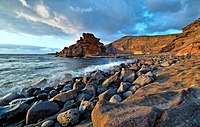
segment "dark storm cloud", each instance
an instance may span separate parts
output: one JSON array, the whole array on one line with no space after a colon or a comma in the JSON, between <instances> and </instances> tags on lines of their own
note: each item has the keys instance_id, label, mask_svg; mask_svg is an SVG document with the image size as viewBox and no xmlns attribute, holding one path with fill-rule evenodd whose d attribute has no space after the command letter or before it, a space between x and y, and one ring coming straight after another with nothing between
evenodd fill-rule
<instances>
[{"instance_id":1,"label":"dark storm cloud","mask_svg":"<svg viewBox=\"0 0 200 127\"><path fill-rule=\"evenodd\" d=\"M200 11L199 9L200 1L194 0L169 0L165 1L161 0L144 0L144 6L146 7L146 11L147 11L153 15L152 17L152 21L146 22L145 24L147 25L146 32L150 33L155 32L163 32L168 30L171 29L181 30L181 28L182 28L200 17Z\"/></svg>"}]
</instances>

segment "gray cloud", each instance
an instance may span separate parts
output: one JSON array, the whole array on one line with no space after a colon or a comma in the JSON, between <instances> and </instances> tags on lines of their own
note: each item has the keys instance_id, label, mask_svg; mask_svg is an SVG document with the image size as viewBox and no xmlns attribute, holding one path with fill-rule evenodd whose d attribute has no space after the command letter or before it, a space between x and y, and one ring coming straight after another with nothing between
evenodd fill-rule
<instances>
[{"instance_id":1,"label":"gray cloud","mask_svg":"<svg viewBox=\"0 0 200 127\"><path fill-rule=\"evenodd\" d=\"M182 9L182 1L180 0L143 0L146 6L145 6L149 11L154 12L162 12L167 13L165 12L170 12L174 13L177 12Z\"/></svg>"},{"instance_id":2,"label":"gray cloud","mask_svg":"<svg viewBox=\"0 0 200 127\"><path fill-rule=\"evenodd\" d=\"M24 54L39 54L50 53L54 53L58 51L60 51L60 49L56 48L52 48L44 47L36 46L22 45L6 44L0 44L1 55L2 54L19 54L17 53Z\"/></svg>"},{"instance_id":3,"label":"gray cloud","mask_svg":"<svg viewBox=\"0 0 200 127\"><path fill-rule=\"evenodd\" d=\"M199 10L200 1L196 0L116 0L111 2L111 0L100 0L96 1L86 0L66 0L59 0L61 1L49 0L33 1L19 0L5 1L1 0L0 3L0 29L10 32L33 34L38 36L41 35L51 35L55 36L62 37L80 36L82 32L91 32L102 39L102 42L106 42L113 41L125 35L154 34L152 33L164 33L170 29L179 30L183 27L200 17L200 8Z\"/></svg>"}]
</instances>

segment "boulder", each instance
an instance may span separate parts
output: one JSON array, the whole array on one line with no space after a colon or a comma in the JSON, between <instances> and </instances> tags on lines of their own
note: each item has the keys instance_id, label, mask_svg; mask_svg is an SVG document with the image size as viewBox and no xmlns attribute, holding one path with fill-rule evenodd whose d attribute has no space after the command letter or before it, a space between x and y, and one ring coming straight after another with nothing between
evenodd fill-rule
<instances>
[{"instance_id":1,"label":"boulder","mask_svg":"<svg viewBox=\"0 0 200 127\"><path fill-rule=\"evenodd\" d=\"M43 119L47 117L51 116L57 113L60 109L58 104L54 102L46 101L42 101L37 103L36 103L33 105L32 106L28 111L26 117L26 124L31 124L38 123L36 122L40 119Z\"/></svg>"},{"instance_id":2,"label":"boulder","mask_svg":"<svg viewBox=\"0 0 200 127\"><path fill-rule=\"evenodd\" d=\"M159 118L159 122L157 123L157 127L169 126L178 127L198 127L200 124L200 89L196 88L189 88L188 90L183 92L182 95L184 99L184 101L180 101L182 102L176 106L174 106L164 111L160 117Z\"/></svg>"},{"instance_id":3,"label":"boulder","mask_svg":"<svg viewBox=\"0 0 200 127\"><path fill-rule=\"evenodd\" d=\"M49 93L50 97L53 97L57 94L59 93L55 90L51 90Z\"/></svg>"},{"instance_id":4,"label":"boulder","mask_svg":"<svg viewBox=\"0 0 200 127\"><path fill-rule=\"evenodd\" d=\"M76 99L76 101L89 100L94 96L88 93L83 93L85 92L78 94L78 95Z\"/></svg>"},{"instance_id":5,"label":"boulder","mask_svg":"<svg viewBox=\"0 0 200 127\"><path fill-rule=\"evenodd\" d=\"M99 100L108 100L117 92L112 88L111 88L107 90L98 96Z\"/></svg>"},{"instance_id":6,"label":"boulder","mask_svg":"<svg viewBox=\"0 0 200 127\"><path fill-rule=\"evenodd\" d=\"M12 101L12 100L20 98L24 98L24 95L19 94L12 92L14 93L10 93L0 98L0 106L4 106L10 104L8 103Z\"/></svg>"},{"instance_id":7,"label":"boulder","mask_svg":"<svg viewBox=\"0 0 200 127\"><path fill-rule=\"evenodd\" d=\"M41 90L36 90L33 94L33 96L36 96L43 93L42 92Z\"/></svg>"},{"instance_id":8,"label":"boulder","mask_svg":"<svg viewBox=\"0 0 200 127\"><path fill-rule=\"evenodd\" d=\"M32 98L24 98L16 99L10 102L9 105L4 106L0 106L0 123L5 123L12 120L20 120L24 118L22 117L17 117L17 116L21 115L19 114L24 115L30 106L29 107L29 103L31 103L33 101L34 97L30 97Z\"/></svg>"},{"instance_id":9,"label":"boulder","mask_svg":"<svg viewBox=\"0 0 200 127\"><path fill-rule=\"evenodd\" d=\"M149 76L143 75L139 76L132 84L134 85L138 85L143 86L148 84L154 81L154 78Z\"/></svg>"},{"instance_id":10,"label":"boulder","mask_svg":"<svg viewBox=\"0 0 200 127\"><path fill-rule=\"evenodd\" d=\"M48 98L48 94L47 93L44 93L40 94L36 96L37 100L47 100Z\"/></svg>"},{"instance_id":11,"label":"boulder","mask_svg":"<svg viewBox=\"0 0 200 127\"><path fill-rule=\"evenodd\" d=\"M107 87L105 86L100 85L98 86L97 87L97 93L100 94L106 91L107 89Z\"/></svg>"},{"instance_id":12,"label":"boulder","mask_svg":"<svg viewBox=\"0 0 200 127\"><path fill-rule=\"evenodd\" d=\"M42 92L47 93L49 93L52 89L53 91L53 86L49 86L45 87L42 91Z\"/></svg>"},{"instance_id":13,"label":"boulder","mask_svg":"<svg viewBox=\"0 0 200 127\"><path fill-rule=\"evenodd\" d=\"M116 104L114 103L110 104L109 102L105 101L99 101L92 112L92 118L93 126L96 127L147 127L154 126L155 121L156 123L157 113L158 113L156 109L151 107L145 106L134 106L122 104Z\"/></svg>"},{"instance_id":14,"label":"boulder","mask_svg":"<svg viewBox=\"0 0 200 127\"><path fill-rule=\"evenodd\" d=\"M137 76L135 72L133 71L125 80L126 82L133 83Z\"/></svg>"},{"instance_id":15,"label":"boulder","mask_svg":"<svg viewBox=\"0 0 200 127\"><path fill-rule=\"evenodd\" d=\"M80 112L79 111L77 108L73 108L75 109L71 109L59 114L57 117L57 121L63 126L75 125L75 124L79 123Z\"/></svg>"},{"instance_id":16,"label":"boulder","mask_svg":"<svg viewBox=\"0 0 200 127\"><path fill-rule=\"evenodd\" d=\"M152 78L156 79L156 75L151 71L147 72L145 75L150 77L154 77Z\"/></svg>"},{"instance_id":17,"label":"boulder","mask_svg":"<svg viewBox=\"0 0 200 127\"><path fill-rule=\"evenodd\" d=\"M74 89L72 90L68 90L70 91L60 93L55 96L51 99L49 100L51 101L55 101L64 102L64 103L68 101L69 100L76 98L78 94L78 90Z\"/></svg>"},{"instance_id":18,"label":"boulder","mask_svg":"<svg viewBox=\"0 0 200 127\"><path fill-rule=\"evenodd\" d=\"M85 101L83 100L80 105L79 108L80 113L81 113L84 118L90 118L91 117L91 113L94 107L94 104L93 103L89 101Z\"/></svg>"},{"instance_id":19,"label":"boulder","mask_svg":"<svg viewBox=\"0 0 200 127\"><path fill-rule=\"evenodd\" d=\"M65 85L61 84L62 85L58 85L54 87L54 90L58 91L58 92L62 90L63 89Z\"/></svg>"},{"instance_id":20,"label":"boulder","mask_svg":"<svg viewBox=\"0 0 200 127\"><path fill-rule=\"evenodd\" d=\"M109 101L111 103L119 103L123 100L122 99L119 95L116 94L112 96Z\"/></svg>"},{"instance_id":21,"label":"boulder","mask_svg":"<svg viewBox=\"0 0 200 127\"><path fill-rule=\"evenodd\" d=\"M100 70L97 70L91 74L91 79L100 79L105 80L104 72Z\"/></svg>"},{"instance_id":22,"label":"boulder","mask_svg":"<svg viewBox=\"0 0 200 127\"><path fill-rule=\"evenodd\" d=\"M135 91L141 86L138 85L133 85L135 86L132 86L128 89L133 93L137 92Z\"/></svg>"},{"instance_id":23,"label":"boulder","mask_svg":"<svg viewBox=\"0 0 200 127\"><path fill-rule=\"evenodd\" d=\"M133 71L138 71L140 69L138 65L135 63L134 65L133 63L129 69Z\"/></svg>"},{"instance_id":24,"label":"boulder","mask_svg":"<svg viewBox=\"0 0 200 127\"><path fill-rule=\"evenodd\" d=\"M133 94L132 91L125 91L127 92L123 93L123 98L125 99L132 95Z\"/></svg>"},{"instance_id":25,"label":"boulder","mask_svg":"<svg viewBox=\"0 0 200 127\"><path fill-rule=\"evenodd\" d=\"M122 68L120 76L120 80L122 81L126 81L127 77L132 74L132 71L126 68Z\"/></svg>"},{"instance_id":26,"label":"boulder","mask_svg":"<svg viewBox=\"0 0 200 127\"><path fill-rule=\"evenodd\" d=\"M161 63L161 67L166 67L171 66L172 63L168 61Z\"/></svg>"},{"instance_id":27,"label":"boulder","mask_svg":"<svg viewBox=\"0 0 200 127\"><path fill-rule=\"evenodd\" d=\"M95 96L96 94L96 87L92 85L86 85L86 87L84 89L80 90L84 93L90 94L91 96Z\"/></svg>"},{"instance_id":28,"label":"boulder","mask_svg":"<svg viewBox=\"0 0 200 127\"><path fill-rule=\"evenodd\" d=\"M65 92L72 89L73 88L73 84L71 83L66 84L63 88L62 91L63 92Z\"/></svg>"},{"instance_id":29,"label":"boulder","mask_svg":"<svg viewBox=\"0 0 200 127\"><path fill-rule=\"evenodd\" d=\"M45 121L44 123L42 123L41 127L54 127L55 121L51 120L49 120Z\"/></svg>"},{"instance_id":30,"label":"boulder","mask_svg":"<svg viewBox=\"0 0 200 127\"><path fill-rule=\"evenodd\" d=\"M38 90L42 90L39 88L29 88L25 90L26 91L21 93L23 93L29 97L33 96L33 93Z\"/></svg>"},{"instance_id":31,"label":"boulder","mask_svg":"<svg viewBox=\"0 0 200 127\"><path fill-rule=\"evenodd\" d=\"M116 73L109 78L108 78L104 81L102 85L103 85L107 87L115 86L120 84L120 77L119 79L120 72L116 72Z\"/></svg>"},{"instance_id":32,"label":"boulder","mask_svg":"<svg viewBox=\"0 0 200 127\"><path fill-rule=\"evenodd\" d=\"M73 89L76 89L80 91L81 90L85 87L85 83L78 81L79 82L75 82L73 86Z\"/></svg>"},{"instance_id":33,"label":"boulder","mask_svg":"<svg viewBox=\"0 0 200 127\"><path fill-rule=\"evenodd\" d=\"M139 71L140 72L142 72L144 74L151 70L151 68L150 67L146 65L142 65Z\"/></svg>"},{"instance_id":34,"label":"boulder","mask_svg":"<svg viewBox=\"0 0 200 127\"><path fill-rule=\"evenodd\" d=\"M185 90L173 91L168 91L156 93L150 93L146 95L135 94L129 97L122 102L118 104L113 103L109 103L108 101L103 100L98 102L92 112L92 121L94 127L122 127L127 126L142 127L146 126L147 127L161 127L165 126L170 127L185 126L183 127L200 126L200 106L199 108L200 100L200 88L189 88Z\"/></svg>"},{"instance_id":35,"label":"boulder","mask_svg":"<svg viewBox=\"0 0 200 127\"><path fill-rule=\"evenodd\" d=\"M70 100L66 102L63 107L67 107L75 103L75 100Z\"/></svg>"},{"instance_id":36,"label":"boulder","mask_svg":"<svg viewBox=\"0 0 200 127\"><path fill-rule=\"evenodd\" d=\"M129 85L125 82L121 82L119 87L117 91L117 93L123 93L129 89Z\"/></svg>"}]
</instances>

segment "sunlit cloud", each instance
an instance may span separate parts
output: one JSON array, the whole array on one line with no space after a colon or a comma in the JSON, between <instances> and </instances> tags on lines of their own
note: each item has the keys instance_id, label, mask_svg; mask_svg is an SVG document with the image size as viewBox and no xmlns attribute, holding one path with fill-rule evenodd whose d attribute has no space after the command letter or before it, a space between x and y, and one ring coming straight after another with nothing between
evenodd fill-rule
<instances>
[{"instance_id":1,"label":"sunlit cloud","mask_svg":"<svg viewBox=\"0 0 200 127\"><path fill-rule=\"evenodd\" d=\"M44 18L49 18L50 16L48 9L46 6L39 4L41 5L37 5L36 8L36 12L41 16Z\"/></svg>"},{"instance_id":2,"label":"sunlit cloud","mask_svg":"<svg viewBox=\"0 0 200 127\"><path fill-rule=\"evenodd\" d=\"M27 4L26 0L19 0L23 6L30 8L32 8Z\"/></svg>"}]
</instances>

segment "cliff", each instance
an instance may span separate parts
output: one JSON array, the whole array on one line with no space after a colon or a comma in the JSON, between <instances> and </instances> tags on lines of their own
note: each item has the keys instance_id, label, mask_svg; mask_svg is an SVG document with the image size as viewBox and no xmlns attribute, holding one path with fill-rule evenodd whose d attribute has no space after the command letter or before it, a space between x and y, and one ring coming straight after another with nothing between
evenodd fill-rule
<instances>
[{"instance_id":1,"label":"cliff","mask_svg":"<svg viewBox=\"0 0 200 127\"><path fill-rule=\"evenodd\" d=\"M102 42L101 44L100 41L99 43L100 39L95 37L93 34L87 33L83 33L82 37L79 38L81 39L77 41L77 43L72 45L68 47L66 47L60 52L55 54L58 56L67 57L80 57L94 55L105 53L105 47Z\"/></svg>"},{"instance_id":2,"label":"cliff","mask_svg":"<svg viewBox=\"0 0 200 127\"><path fill-rule=\"evenodd\" d=\"M125 53L142 54L153 54L158 53L173 52L178 55L189 54L200 54L200 19L199 19L194 22L190 24L182 29L182 33L178 34L165 35L149 36L127 36L123 37L120 39L113 42L112 43L113 49L121 51Z\"/></svg>"}]
</instances>

